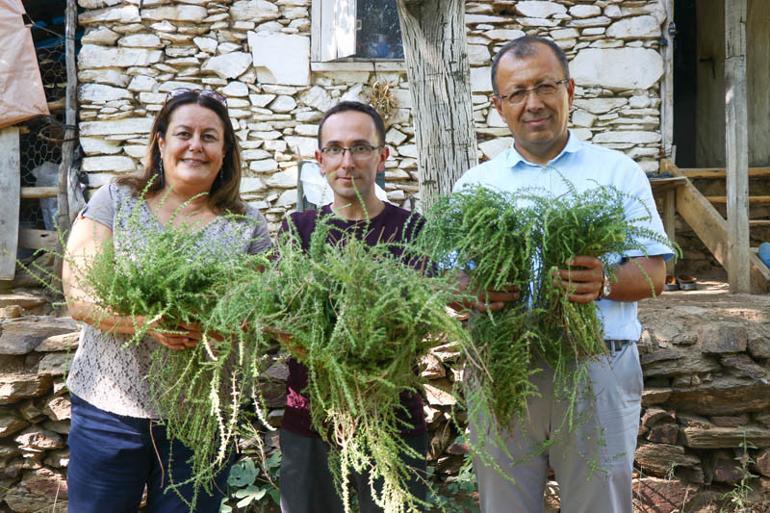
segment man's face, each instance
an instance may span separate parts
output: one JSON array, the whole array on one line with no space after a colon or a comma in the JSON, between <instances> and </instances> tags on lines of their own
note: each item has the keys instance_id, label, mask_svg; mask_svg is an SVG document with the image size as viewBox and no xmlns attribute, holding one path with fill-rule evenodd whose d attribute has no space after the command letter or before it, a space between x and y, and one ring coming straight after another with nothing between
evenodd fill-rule
<instances>
[{"instance_id":1,"label":"man's face","mask_svg":"<svg viewBox=\"0 0 770 513\"><path fill-rule=\"evenodd\" d=\"M533 55L519 59L511 53L505 54L498 63L496 79L499 96L493 96L493 102L498 112L508 125L514 137L516 147L526 159L539 163L546 163L557 155L567 142L568 137L567 126L574 93L574 84L572 80L565 84L556 83L565 79L564 72L557 57L550 48L542 44L535 44L536 51ZM529 92L520 103L512 103L505 98L513 92L555 82L557 87L552 94L538 94L534 91Z\"/></svg>"},{"instance_id":2,"label":"man's face","mask_svg":"<svg viewBox=\"0 0 770 513\"><path fill-rule=\"evenodd\" d=\"M381 147L374 122L370 116L362 112L354 111L345 111L333 115L326 119L321 132L321 150L316 150L316 159L320 165L321 172L326 178L335 195L335 203L342 201L350 203L362 200L366 201L375 197L375 182L377 172L382 170L390 151L385 147ZM371 148L371 152L362 151ZM328 150L337 148L336 152Z\"/></svg>"}]
</instances>

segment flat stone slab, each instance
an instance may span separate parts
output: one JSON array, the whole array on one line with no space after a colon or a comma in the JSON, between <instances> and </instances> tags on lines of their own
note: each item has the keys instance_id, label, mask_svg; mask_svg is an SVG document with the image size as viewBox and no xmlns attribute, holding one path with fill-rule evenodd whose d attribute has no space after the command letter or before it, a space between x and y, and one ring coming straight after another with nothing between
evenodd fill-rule
<instances>
[{"instance_id":1,"label":"flat stone slab","mask_svg":"<svg viewBox=\"0 0 770 513\"><path fill-rule=\"evenodd\" d=\"M698 427L694 426L685 428L681 431L685 446L698 449L737 448L747 444L751 447L764 448L770 447L770 429L754 426L726 427Z\"/></svg>"},{"instance_id":2,"label":"flat stone slab","mask_svg":"<svg viewBox=\"0 0 770 513\"><path fill-rule=\"evenodd\" d=\"M4 374L0 376L0 404L11 404L26 398L41 396L51 388L52 382L51 376L32 374Z\"/></svg>"},{"instance_id":3,"label":"flat stone slab","mask_svg":"<svg viewBox=\"0 0 770 513\"><path fill-rule=\"evenodd\" d=\"M33 350L44 340L52 336L70 333L78 329L76 322L69 318L43 317L26 317L22 318L6 320L0 324L0 354L20 355L29 353Z\"/></svg>"}]
</instances>

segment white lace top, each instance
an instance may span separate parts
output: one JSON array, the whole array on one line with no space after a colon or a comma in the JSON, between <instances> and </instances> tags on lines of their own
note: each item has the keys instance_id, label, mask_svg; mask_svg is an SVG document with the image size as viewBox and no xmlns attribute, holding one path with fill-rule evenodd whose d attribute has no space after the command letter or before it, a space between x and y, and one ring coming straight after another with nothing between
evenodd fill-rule
<instances>
[{"instance_id":1,"label":"white lace top","mask_svg":"<svg viewBox=\"0 0 770 513\"><path fill-rule=\"evenodd\" d=\"M146 338L138 345L128 347L124 344L130 337L107 333L86 324L81 333L79 345L74 358L67 381L68 388L74 394L100 409L121 415L139 418L158 418L151 404L149 388L145 378L151 362L151 352L161 347L154 340ZM112 183L104 186L96 192L82 212L83 216L105 225L113 230L113 242L117 254L129 254L142 244L127 220L135 212L140 216L139 221L145 227L155 227L159 230L163 229L144 201L132 196L129 188ZM265 219L255 208L247 207L246 217L256 219L256 223L238 221L220 216L204 228L203 243L217 241L216 246L239 252L255 253L266 250L271 244Z\"/></svg>"}]
</instances>

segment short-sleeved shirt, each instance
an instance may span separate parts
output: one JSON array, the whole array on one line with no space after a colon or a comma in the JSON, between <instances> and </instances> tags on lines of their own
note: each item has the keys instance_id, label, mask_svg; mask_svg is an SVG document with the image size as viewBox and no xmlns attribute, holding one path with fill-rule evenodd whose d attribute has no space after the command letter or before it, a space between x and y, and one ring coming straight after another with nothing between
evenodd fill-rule
<instances>
[{"instance_id":1,"label":"short-sleeved shirt","mask_svg":"<svg viewBox=\"0 0 770 513\"><path fill-rule=\"evenodd\" d=\"M159 348L158 343L147 337L136 345L126 346L129 336L109 333L86 324L81 332L79 344L66 383L71 392L100 409L121 415L139 418L158 418L152 403L146 376L150 366L152 352ZM129 187L111 183L97 190L82 212L82 216L111 228L116 255L129 257L142 251L144 230L149 228L160 230L164 229L143 199L136 197ZM203 228L200 250L210 252L213 246L218 251L230 251L234 253L258 253L270 247L271 243L265 218L254 208L248 207L244 219L222 216L216 218ZM143 230L136 230L136 221L128 222L131 215L136 215Z\"/></svg>"},{"instance_id":2,"label":"short-sleeved shirt","mask_svg":"<svg viewBox=\"0 0 770 513\"><path fill-rule=\"evenodd\" d=\"M649 182L645 174L635 162L623 153L581 141L570 131L567 145L555 158L545 165L534 164L526 160L513 146L499 154L491 160L468 170L455 184L454 192L470 186L479 185L500 191L514 193L523 189L547 197L555 197L569 193L572 186L579 192L602 186L612 186L627 194L624 206L626 219L633 220L649 217L649 221L640 221L636 223L665 237L663 226L656 209ZM621 302L603 299L597 303L606 339L627 340L638 340L641 334L641 326L637 318L637 302ZM667 259L673 256L671 248L654 240L641 241L647 252L635 250L615 257L662 256Z\"/></svg>"},{"instance_id":3,"label":"short-sleeved shirt","mask_svg":"<svg viewBox=\"0 0 770 513\"><path fill-rule=\"evenodd\" d=\"M385 208L381 213L368 221L349 221L336 217L332 217L332 223L335 228L330 231L328 243L334 243L341 239L343 233L351 233L371 246L384 242L397 243L411 241L423 226L423 220L421 216L385 202ZM302 393L308 385L308 369L293 358L288 361L289 374L287 382L287 400L282 427L296 434L309 437L319 436L312 428L309 399ZM400 397L402 406L397 413L399 419L408 423L413 428L401 430L402 436L418 436L426 431L422 399L418 393L403 392ZM303 249L307 250L318 216L334 216L329 205L318 210L291 214L290 219L301 241ZM403 249L397 244L389 247L393 255L398 258L404 258ZM406 259L405 264L420 268L420 261ZM282 231L289 230L288 222L284 221Z\"/></svg>"}]
</instances>

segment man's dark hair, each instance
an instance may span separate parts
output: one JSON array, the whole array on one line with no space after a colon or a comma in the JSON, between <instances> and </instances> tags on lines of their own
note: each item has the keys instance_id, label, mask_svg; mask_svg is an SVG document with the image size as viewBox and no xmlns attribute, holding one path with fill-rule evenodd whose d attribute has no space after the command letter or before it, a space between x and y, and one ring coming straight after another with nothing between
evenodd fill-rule
<instances>
[{"instance_id":1,"label":"man's dark hair","mask_svg":"<svg viewBox=\"0 0 770 513\"><path fill-rule=\"evenodd\" d=\"M322 129L327 119L333 115L344 112L353 111L364 113L369 116L373 121L376 129L379 145L385 145L385 128L383 119L377 111L369 105L355 101L343 101L328 109L324 114L319 125L317 138L319 148L322 148Z\"/></svg>"},{"instance_id":2,"label":"man's dark hair","mask_svg":"<svg viewBox=\"0 0 770 513\"><path fill-rule=\"evenodd\" d=\"M497 53L493 61L491 69L491 76L493 91L495 95L500 95L496 81L497 70L499 62L504 55L511 53L517 58L525 58L533 56L537 50L536 45L541 44L550 48L557 58L563 70L565 79L569 79L569 66L567 57L563 50L552 40L538 36L527 35L511 41L504 45Z\"/></svg>"}]
</instances>

